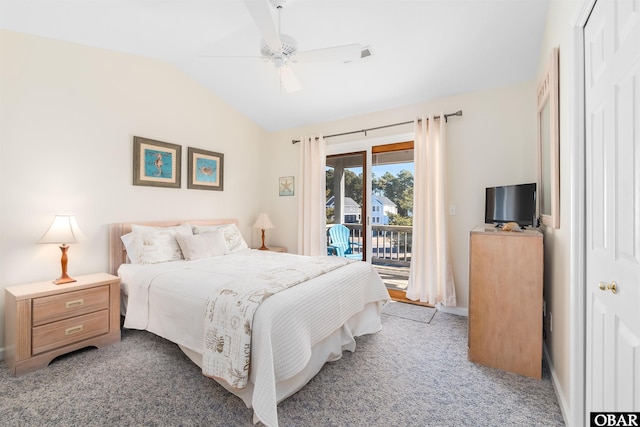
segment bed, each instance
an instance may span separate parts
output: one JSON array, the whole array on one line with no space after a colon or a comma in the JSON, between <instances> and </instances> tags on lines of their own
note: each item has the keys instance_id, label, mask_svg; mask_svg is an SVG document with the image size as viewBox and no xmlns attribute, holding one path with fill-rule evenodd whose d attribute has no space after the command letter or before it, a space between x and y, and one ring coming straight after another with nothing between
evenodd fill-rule
<instances>
[{"instance_id":1,"label":"bed","mask_svg":"<svg viewBox=\"0 0 640 427\"><path fill-rule=\"evenodd\" d=\"M260 421L268 426L278 426L277 404L300 389L315 376L326 362L339 359L344 350L355 351L355 337L375 333L381 329L381 307L389 298L386 287L373 267L367 263L331 257L303 257L296 255L249 249L237 228L237 221L232 219L211 220L119 223L110 225L110 271L121 278L122 312L125 317L124 328L147 330L177 344L190 359L221 385L244 401L247 407L253 409L253 423ZM209 342L210 315L217 302L212 296L241 291L260 278L266 277L270 280L277 275L280 279L301 276L296 280L290 279L257 305L252 316L250 350L246 357L250 360L246 386L236 387L224 379L207 373L213 345ZM145 258L140 256L140 251L148 250L148 240L158 245L163 256L153 253ZM323 263L323 268L315 272L305 273L308 263ZM191 246L184 245L176 252L176 241L198 242ZM221 234L226 244L218 247ZM182 235L190 230L195 237ZM164 250L169 241L173 250Z\"/></svg>"}]
</instances>

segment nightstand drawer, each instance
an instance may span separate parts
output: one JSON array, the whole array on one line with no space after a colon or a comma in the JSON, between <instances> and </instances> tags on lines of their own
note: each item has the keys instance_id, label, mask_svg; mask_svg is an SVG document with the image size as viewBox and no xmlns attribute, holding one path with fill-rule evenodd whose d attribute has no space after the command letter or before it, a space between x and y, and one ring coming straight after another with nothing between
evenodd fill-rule
<instances>
[{"instance_id":1,"label":"nightstand drawer","mask_svg":"<svg viewBox=\"0 0 640 427\"><path fill-rule=\"evenodd\" d=\"M107 309L101 311L32 328L32 355L34 355L90 338L109 332L109 310Z\"/></svg>"},{"instance_id":2,"label":"nightstand drawer","mask_svg":"<svg viewBox=\"0 0 640 427\"><path fill-rule=\"evenodd\" d=\"M92 312L109 308L109 285L69 292L61 294L33 299L33 326L37 326L56 321Z\"/></svg>"}]
</instances>

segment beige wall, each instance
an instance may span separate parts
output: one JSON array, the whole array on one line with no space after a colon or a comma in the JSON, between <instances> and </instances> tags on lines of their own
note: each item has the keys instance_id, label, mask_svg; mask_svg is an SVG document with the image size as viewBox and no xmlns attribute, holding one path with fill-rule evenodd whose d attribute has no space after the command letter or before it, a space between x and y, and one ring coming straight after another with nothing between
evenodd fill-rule
<instances>
[{"instance_id":1,"label":"beige wall","mask_svg":"<svg viewBox=\"0 0 640 427\"><path fill-rule=\"evenodd\" d=\"M87 239L69 249L69 274L73 276L108 270L107 224L122 221L225 217L238 217L244 237L251 243L254 236L250 227L259 208L259 146L265 140L266 132L172 66L149 59L4 31L0 31L0 221L0 288L27 282L54 279L60 274L60 250L54 245L36 245L37 241L46 230L56 213L74 213ZM167 189L132 185L133 135L183 145L182 189ZM186 189L186 150L188 146L224 153L224 192ZM4 291L0 295L0 349L4 340Z\"/></svg>"},{"instance_id":2,"label":"beige wall","mask_svg":"<svg viewBox=\"0 0 640 427\"><path fill-rule=\"evenodd\" d=\"M583 1L551 0L549 8L546 28L540 54L539 75L543 74L553 47L559 47L560 107L560 227L556 229L543 226L545 238L545 281L544 294L547 307L547 315L544 320L544 328L547 336L545 346L554 372L556 389L562 409L567 420L571 393L570 387L571 361L570 343L571 311L571 234L572 222L575 215L572 211L570 190L572 173L571 154L574 138L572 123L575 107L573 103L573 73L572 30L578 8L582 6ZM551 316L553 320L552 329L550 324Z\"/></svg>"},{"instance_id":3,"label":"beige wall","mask_svg":"<svg viewBox=\"0 0 640 427\"><path fill-rule=\"evenodd\" d=\"M303 135L331 134L413 120L418 114L463 111L463 117L450 118L447 126L448 190L448 205L456 205L457 214L450 217L451 245L458 306L465 312L468 306L468 232L476 225L484 222L484 187L537 181L537 149L535 133L536 119L535 90L533 81L522 84L455 96L382 112L273 133L270 137L270 145L263 147L263 155L271 160L263 166L263 190L267 197L265 204L277 228L269 231L273 240L292 251L296 249L297 214L295 197L277 197L277 176L298 175L298 145L291 145L291 138L299 139ZM360 135L326 140L333 150L340 150L335 146L344 145L349 152L356 145L378 140L383 134L389 142L394 140L393 134L403 134L413 130L412 125L368 133L367 137ZM400 136L395 141L407 139Z\"/></svg>"}]
</instances>

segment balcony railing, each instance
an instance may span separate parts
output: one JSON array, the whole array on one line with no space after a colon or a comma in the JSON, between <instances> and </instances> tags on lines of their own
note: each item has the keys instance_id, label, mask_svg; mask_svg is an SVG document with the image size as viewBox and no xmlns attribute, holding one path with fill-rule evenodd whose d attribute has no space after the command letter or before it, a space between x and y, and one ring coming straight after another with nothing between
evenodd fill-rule
<instances>
[{"instance_id":1,"label":"balcony railing","mask_svg":"<svg viewBox=\"0 0 640 427\"><path fill-rule=\"evenodd\" d=\"M366 246L371 246L372 260L372 264L386 264L402 266L409 266L411 259L412 235L412 226L377 225L372 225L372 240ZM363 243L362 224L344 224L350 231L351 240L354 242ZM329 240L328 231L332 224L327 224L327 246L331 240Z\"/></svg>"}]
</instances>

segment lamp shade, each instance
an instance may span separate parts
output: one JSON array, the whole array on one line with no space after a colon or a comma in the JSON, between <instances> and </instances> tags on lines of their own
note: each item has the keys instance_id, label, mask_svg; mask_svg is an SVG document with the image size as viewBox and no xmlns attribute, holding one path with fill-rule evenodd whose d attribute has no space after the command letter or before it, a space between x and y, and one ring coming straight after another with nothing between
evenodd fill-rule
<instances>
[{"instance_id":1,"label":"lamp shade","mask_svg":"<svg viewBox=\"0 0 640 427\"><path fill-rule=\"evenodd\" d=\"M45 234L41 237L37 243L52 243L63 244L76 243L81 239L82 234L78 226L74 215L55 215L54 220Z\"/></svg>"},{"instance_id":2,"label":"lamp shade","mask_svg":"<svg viewBox=\"0 0 640 427\"><path fill-rule=\"evenodd\" d=\"M260 213L256 221L253 226L253 228L260 229L270 229L275 228L271 221L266 213Z\"/></svg>"}]
</instances>

